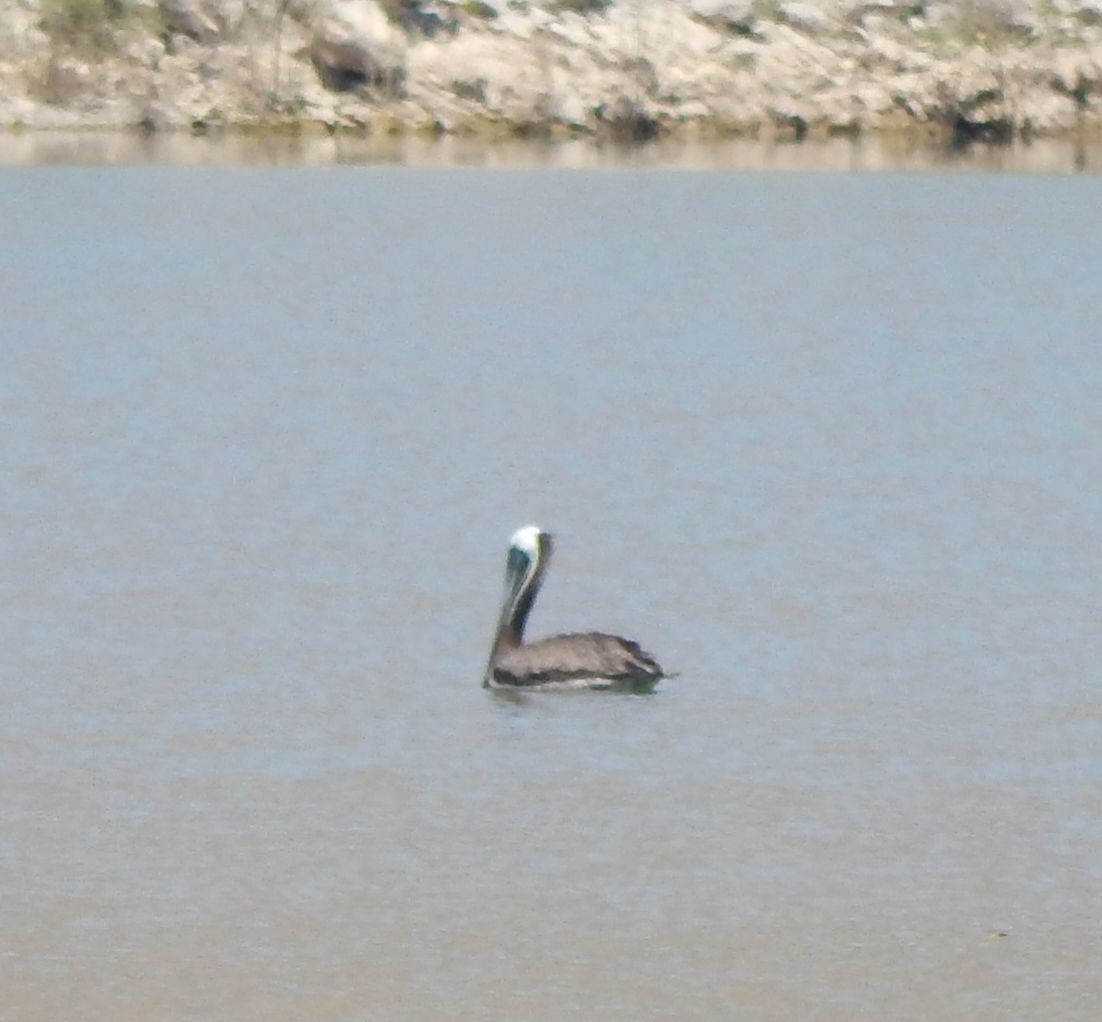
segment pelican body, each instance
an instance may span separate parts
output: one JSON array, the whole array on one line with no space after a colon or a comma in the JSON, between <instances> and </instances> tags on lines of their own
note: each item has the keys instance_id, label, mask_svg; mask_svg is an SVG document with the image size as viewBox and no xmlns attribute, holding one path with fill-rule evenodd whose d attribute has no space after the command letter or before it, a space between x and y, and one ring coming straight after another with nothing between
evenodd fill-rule
<instances>
[{"instance_id":1,"label":"pelican body","mask_svg":"<svg viewBox=\"0 0 1102 1022\"><path fill-rule=\"evenodd\" d=\"M524 644L525 626L551 557L553 545L551 535L530 524L520 529L512 537L507 558L504 601L483 683L484 687L517 690L591 689L649 691L665 676L659 664L636 643L616 636L596 632L560 635Z\"/></svg>"}]
</instances>

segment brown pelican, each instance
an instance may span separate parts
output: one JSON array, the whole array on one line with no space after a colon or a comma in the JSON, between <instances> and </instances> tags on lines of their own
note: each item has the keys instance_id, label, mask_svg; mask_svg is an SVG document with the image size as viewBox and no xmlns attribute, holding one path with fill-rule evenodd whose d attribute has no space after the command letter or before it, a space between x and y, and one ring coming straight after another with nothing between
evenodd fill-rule
<instances>
[{"instance_id":1,"label":"brown pelican","mask_svg":"<svg viewBox=\"0 0 1102 1022\"><path fill-rule=\"evenodd\" d=\"M613 689L649 692L665 675L657 662L636 643L616 636L600 633L558 635L528 644L523 643L524 628L552 553L552 536L531 524L520 529L512 536L507 559L504 602L483 683L484 687L506 689Z\"/></svg>"}]
</instances>

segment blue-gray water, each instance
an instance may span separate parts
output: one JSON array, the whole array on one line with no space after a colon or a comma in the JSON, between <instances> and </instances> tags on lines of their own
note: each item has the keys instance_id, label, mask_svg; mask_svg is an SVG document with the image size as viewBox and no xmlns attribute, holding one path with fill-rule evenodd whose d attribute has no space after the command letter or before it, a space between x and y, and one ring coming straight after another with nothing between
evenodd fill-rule
<instances>
[{"instance_id":1,"label":"blue-gray water","mask_svg":"<svg viewBox=\"0 0 1102 1022\"><path fill-rule=\"evenodd\" d=\"M1102 634L1102 276L1102 180L1086 178L330 170L8 169L0 177L0 411L0 1019L339 1020L1094 1019L1102 996ZM679 675L650 696L545 696L514 703L479 688L510 532L531 520L555 531L559 551L531 623L534 634L596 626L638 638Z\"/></svg>"}]
</instances>

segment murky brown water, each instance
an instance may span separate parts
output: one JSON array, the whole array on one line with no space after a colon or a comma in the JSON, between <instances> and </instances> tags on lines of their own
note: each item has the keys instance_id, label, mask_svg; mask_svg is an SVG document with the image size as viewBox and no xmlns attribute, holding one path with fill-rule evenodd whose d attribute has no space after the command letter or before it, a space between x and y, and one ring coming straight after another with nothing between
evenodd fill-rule
<instances>
[{"instance_id":1,"label":"murky brown water","mask_svg":"<svg viewBox=\"0 0 1102 1022\"><path fill-rule=\"evenodd\" d=\"M4 312L0 460L0 1019L104 1020L1095 1019L1102 996L1102 697L1102 528L1101 182L1086 178L207 170L54 168L0 174L0 292ZM602 627L642 638L679 676L650 697L548 696L513 702L479 689L509 532L530 519L556 530L559 548L532 630Z\"/></svg>"}]
</instances>

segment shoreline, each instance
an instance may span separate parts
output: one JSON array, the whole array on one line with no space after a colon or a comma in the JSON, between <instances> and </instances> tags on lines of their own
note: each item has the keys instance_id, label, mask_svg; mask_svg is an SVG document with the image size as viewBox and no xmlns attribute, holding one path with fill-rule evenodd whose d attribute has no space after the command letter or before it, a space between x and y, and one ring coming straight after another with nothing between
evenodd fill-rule
<instances>
[{"instance_id":1,"label":"shoreline","mask_svg":"<svg viewBox=\"0 0 1102 1022\"><path fill-rule=\"evenodd\" d=\"M258 0L240 0L236 7L216 0L22 0L0 19L0 129L9 133L51 131L133 131L143 135L249 133L272 136L473 138L485 142L508 141L636 144L663 141L722 144L744 139L767 145L849 138L960 148L978 143L1003 146L1056 138L1089 148L1102 139L1102 0L959 0L955 3L835 0L815 5L794 0L548 0L549 7L520 0L490 3L479 0L280 0L275 16Z\"/></svg>"},{"instance_id":2,"label":"shoreline","mask_svg":"<svg viewBox=\"0 0 1102 1022\"><path fill-rule=\"evenodd\" d=\"M801 139L669 135L639 144L584 138L525 138L467 134L430 135L407 132L380 134L320 130L272 131L253 127L212 129L197 133L171 129L154 132L105 128L0 129L0 168L48 165L158 165L263 167L394 166L440 168L606 170L635 169L703 171L876 172L999 172L1033 174L1102 174L1102 139L1070 136L957 145L909 131Z\"/></svg>"}]
</instances>

